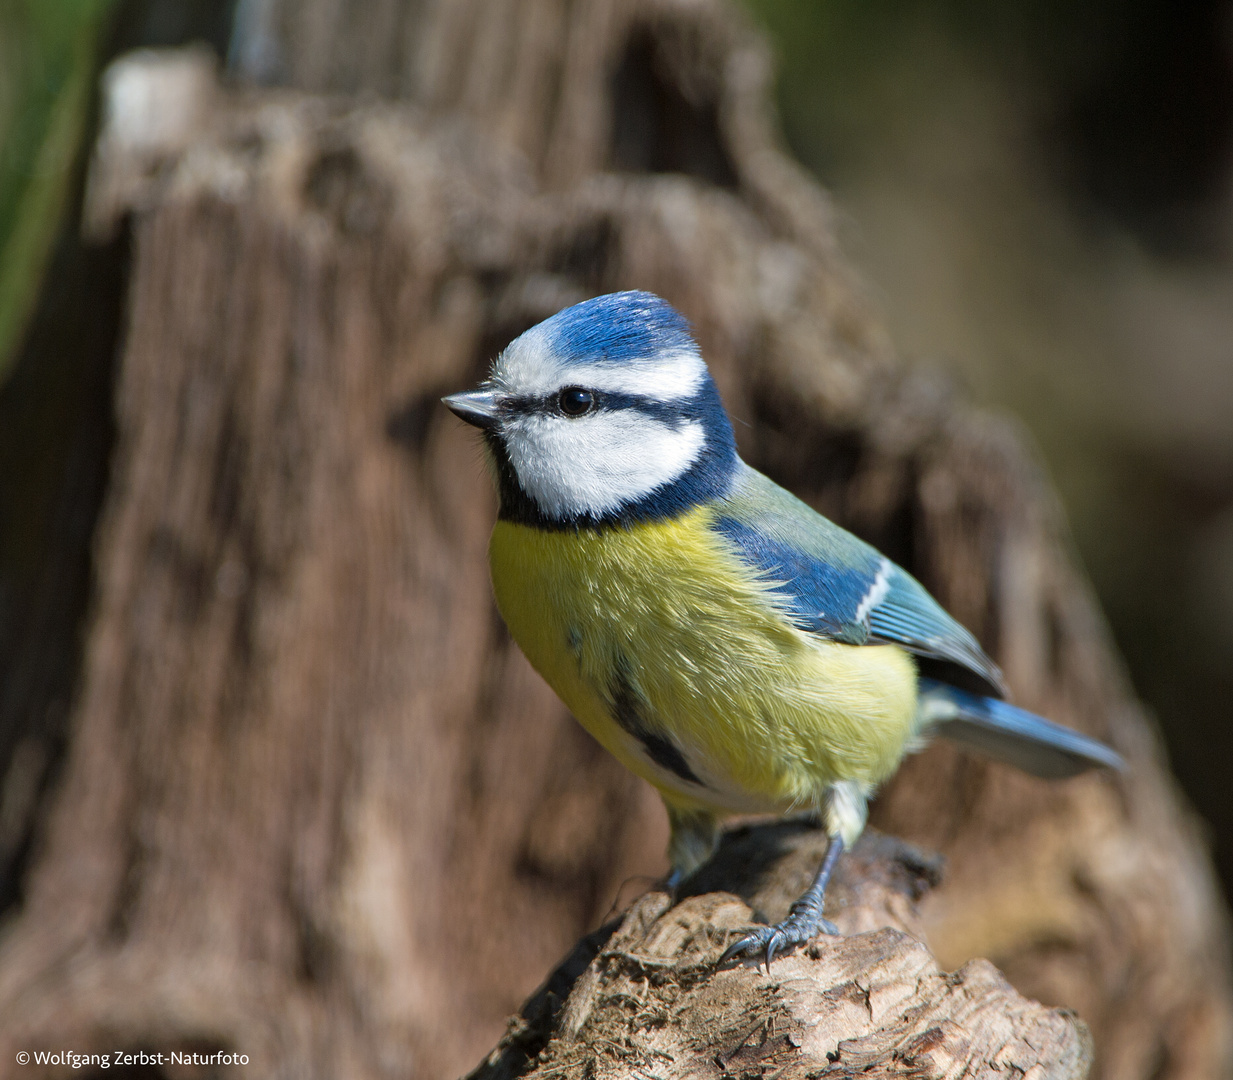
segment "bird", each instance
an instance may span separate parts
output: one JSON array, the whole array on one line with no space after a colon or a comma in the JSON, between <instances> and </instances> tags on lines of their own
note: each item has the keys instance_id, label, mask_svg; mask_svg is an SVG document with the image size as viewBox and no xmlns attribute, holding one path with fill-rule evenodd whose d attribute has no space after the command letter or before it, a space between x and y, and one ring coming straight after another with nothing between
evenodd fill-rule
<instances>
[{"instance_id":1,"label":"bird","mask_svg":"<svg viewBox=\"0 0 1233 1080\"><path fill-rule=\"evenodd\" d=\"M488 549L495 602L515 642L580 723L623 765L652 784L664 801L670 826L668 887L673 890L715 853L723 819L736 814L810 814L825 830L829 842L816 877L780 923L753 927L725 950L721 962L765 962L837 927L824 917L825 891L837 861L864 830L870 797L907 755L938 734L1042 777L1064 778L1094 767L1123 768L1119 755L1103 743L1009 704L1003 675L977 642L908 572L741 460L719 392L685 317L654 293L628 290L595 297L565 308L522 333L500 352L481 386L441 399L454 414L479 430L498 493L498 510Z\"/></svg>"}]
</instances>

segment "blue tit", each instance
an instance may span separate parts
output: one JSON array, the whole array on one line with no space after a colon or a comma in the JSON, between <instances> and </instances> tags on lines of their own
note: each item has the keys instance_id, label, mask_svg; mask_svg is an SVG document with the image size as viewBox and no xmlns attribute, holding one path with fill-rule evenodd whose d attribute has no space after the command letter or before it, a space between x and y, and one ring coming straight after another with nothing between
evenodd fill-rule
<instances>
[{"instance_id":1,"label":"blue tit","mask_svg":"<svg viewBox=\"0 0 1233 1080\"><path fill-rule=\"evenodd\" d=\"M498 356L482 388L443 399L452 412L481 430L499 491L499 512L488 550L496 603L516 643L585 728L621 763L659 789L670 819L670 884L681 881L712 855L724 814L812 812L827 830L829 846L816 879L780 925L754 928L724 955L773 956L835 926L823 918L824 891L837 859L865 827L869 795L931 734L942 734L1042 777L1067 777L1094 766L1121 767L1118 755L1099 742L1005 703L1002 674L977 643L906 571L741 461L721 398L684 318L662 299L643 291L598 296L564 310L523 333Z\"/></svg>"}]
</instances>

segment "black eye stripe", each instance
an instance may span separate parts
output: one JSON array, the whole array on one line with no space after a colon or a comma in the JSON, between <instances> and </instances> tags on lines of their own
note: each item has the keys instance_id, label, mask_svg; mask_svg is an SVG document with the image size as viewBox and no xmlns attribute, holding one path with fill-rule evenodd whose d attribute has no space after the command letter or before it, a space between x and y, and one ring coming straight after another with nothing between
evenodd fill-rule
<instances>
[{"instance_id":1,"label":"black eye stripe","mask_svg":"<svg viewBox=\"0 0 1233 1080\"><path fill-rule=\"evenodd\" d=\"M499 408L508 415L523 416L546 413L555 411L555 404L556 394L547 396L531 395L506 396L500 403Z\"/></svg>"},{"instance_id":2,"label":"black eye stripe","mask_svg":"<svg viewBox=\"0 0 1233 1080\"><path fill-rule=\"evenodd\" d=\"M632 410L677 428L682 422L701 418L705 408L692 399L666 403L655 399L634 394L571 385L547 395L520 395L505 397L498 408L509 416L561 415L563 411L560 404L561 395L568 390L584 390L592 396L593 404L588 412Z\"/></svg>"},{"instance_id":3,"label":"black eye stripe","mask_svg":"<svg viewBox=\"0 0 1233 1080\"><path fill-rule=\"evenodd\" d=\"M538 414L560 415L564 411L562 407L562 396L570 391L580 391L590 396L590 403L587 411L597 411L601 409L613 407L612 396L591 388L572 385L546 395L521 395L506 397L500 403L500 409L507 414L523 416Z\"/></svg>"}]
</instances>

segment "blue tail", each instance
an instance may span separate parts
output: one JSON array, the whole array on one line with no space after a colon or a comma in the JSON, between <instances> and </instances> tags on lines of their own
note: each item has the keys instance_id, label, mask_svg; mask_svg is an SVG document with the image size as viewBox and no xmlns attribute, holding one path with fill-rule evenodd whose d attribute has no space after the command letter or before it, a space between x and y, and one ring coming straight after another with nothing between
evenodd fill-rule
<instances>
[{"instance_id":1,"label":"blue tail","mask_svg":"<svg viewBox=\"0 0 1233 1080\"><path fill-rule=\"evenodd\" d=\"M1092 768L1101 766L1123 771L1126 765L1117 753L1099 741L997 699L977 696L928 678L919 681L923 721L926 729L1037 776L1054 779L1070 777Z\"/></svg>"}]
</instances>

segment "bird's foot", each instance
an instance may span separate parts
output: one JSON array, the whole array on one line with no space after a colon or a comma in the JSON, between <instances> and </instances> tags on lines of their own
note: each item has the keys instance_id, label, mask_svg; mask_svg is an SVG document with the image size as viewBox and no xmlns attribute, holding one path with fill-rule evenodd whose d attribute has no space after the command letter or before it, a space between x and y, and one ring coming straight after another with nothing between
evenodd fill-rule
<instances>
[{"instance_id":1,"label":"bird's foot","mask_svg":"<svg viewBox=\"0 0 1233 1080\"><path fill-rule=\"evenodd\" d=\"M720 966L738 957L757 958L759 953L764 956L768 971L775 956L788 951L810 940L819 933L839 935L838 928L823 917L825 891L835 865L845 846L841 837L833 835L830 839L825 857L812 883L803 895L792 904L786 919L774 926L758 927L728 947L720 958Z\"/></svg>"},{"instance_id":2,"label":"bird's foot","mask_svg":"<svg viewBox=\"0 0 1233 1080\"><path fill-rule=\"evenodd\" d=\"M809 910L799 910L795 904L788 917L776 926L758 926L727 948L720 959L719 967L737 958L764 958L768 971L774 958L804 944L820 933L839 936L839 931L835 924L821 917L820 912Z\"/></svg>"}]
</instances>

